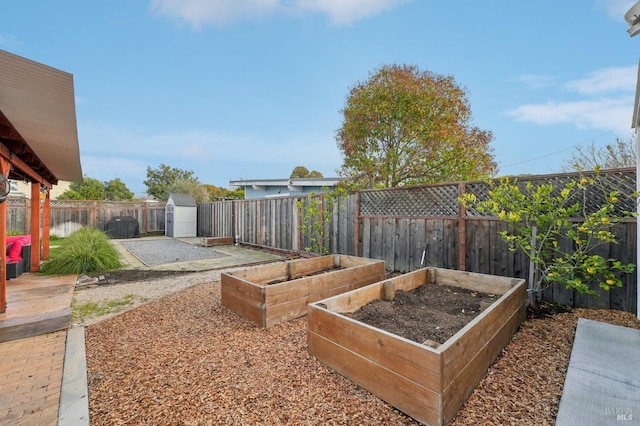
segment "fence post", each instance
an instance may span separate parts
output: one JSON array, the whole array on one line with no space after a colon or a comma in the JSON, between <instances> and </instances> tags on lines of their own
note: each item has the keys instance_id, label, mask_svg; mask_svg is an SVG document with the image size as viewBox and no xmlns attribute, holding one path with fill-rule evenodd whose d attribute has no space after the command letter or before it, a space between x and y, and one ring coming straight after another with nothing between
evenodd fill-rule
<instances>
[{"instance_id":1,"label":"fence post","mask_svg":"<svg viewBox=\"0 0 640 426\"><path fill-rule=\"evenodd\" d=\"M97 201L93 201L93 215L92 213L93 225L94 229L98 229L97 224Z\"/></svg>"},{"instance_id":2,"label":"fence post","mask_svg":"<svg viewBox=\"0 0 640 426\"><path fill-rule=\"evenodd\" d=\"M302 253L302 230L301 232L302 226L302 203L305 201L301 198L297 198L294 204L296 207L295 212L296 210L296 246L297 244L296 251L298 254Z\"/></svg>"},{"instance_id":3,"label":"fence post","mask_svg":"<svg viewBox=\"0 0 640 426\"><path fill-rule=\"evenodd\" d=\"M145 236L147 233L148 235L149 211L148 204L145 200L143 209L144 213L144 215L143 222Z\"/></svg>"},{"instance_id":4,"label":"fence post","mask_svg":"<svg viewBox=\"0 0 640 426\"><path fill-rule=\"evenodd\" d=\"M360 226L359 228L360 220L360 191L355 192L355 228L354 232L355 240L355 256L359 256L360 248L359 239L360 241Z\"/></svg>"},{"instance_id":5,"label":"fence post","mask_svg":"<svg viewBox=\"0 0 640 426\"><path fill-rule=\"evenodd\" d=\"M459 263L458 268L461 272L466 270L466 211L465 207L463 203L459 201L458 229ZM460 181L458 195L459 199L463 199L462 198L466 192L466 184Z\"/></svg>"}]
</instances>

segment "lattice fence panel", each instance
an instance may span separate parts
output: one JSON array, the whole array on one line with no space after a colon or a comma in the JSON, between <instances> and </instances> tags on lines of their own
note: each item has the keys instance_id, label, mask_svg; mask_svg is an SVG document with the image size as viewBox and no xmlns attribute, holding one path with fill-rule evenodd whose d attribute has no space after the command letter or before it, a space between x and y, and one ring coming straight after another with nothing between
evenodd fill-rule
<instances>
[{"instance_id":1,"label":"lattice fence panel","mask_svg":"<svg viewBox=\"0 0 640 426\"><path fill-rule=\"evenodd\" d=\"M458 198L459 191L457 183L447 185L439 185L403 188L396 188L388 190L364 191L360 193L360 216L386 216L409 217L452 216L457 216L459 211Z\"/></svg>"},{"instance_id":2,"label":"lattice fence panel","mask_svg":"<svg viewBox=\"0 0 640 426\"><path fill-rule=\"evenodd\" d=\"M580 191L576 192L576 196L570 200L571 204L578 202L585 205L587 213L592 213L600 209L611 192L617 192L621 194L619 201L616 205L616 213L619 214L626 211L636 212L636 200L629 195L636 191L636 175L635 170L627 169L600 172L599 177L599 184L593 185L588 185L587 190L584 194ZM527 182L531 182L534 187L544 184L551 183L555 186L551 196L559 196L563 188L571 181L578 182L583 176L588 179L594 177L594 173L590 172L581 174L573 173L559 175L527 177L517 177L517 184L523 192ZM478 200L487 200L489 196L490 185L485 182L467 182L466 187L466 192L475 194ZM479 212L473 208L467 208L467 216L487 216L487 214Z\"/></svg>"},{"instance_id":3,"label":"lattice fence panel","mask_svg":"<svg viewBox=\"0 0 640 426\"><path fill-rule=\"evenodd\" d=\"M459 216L458 198L459 194L458 184L447 184L405 188L397 188L381 190L369 190L360 192L360 215L364 217L371 216L419 217L444 216ZM602 205L611 192L616 191L622 195L616 205L617 213L625 211L636 211L636 200L632 197L626 196L635 192L636 182L636 176L635 169L619 169L600 172L599 179L601 186L595 185L590 185L582 200L582 191L571 202L585 203L587 213L597 211ZM563 188L571 181L577 181L583 176L587 178L595 177L593 172L588 172L581 174L573 173L539 176L524 176L516 178L518 185L523 191L528 180L535 186L551 183L555 186L551 196L558 196ZM475 194L478 200L485 200L489 198L490 185L483 181L471 181L465 183L465 192ZM465 215L479 217L488 215L473 208L467 208Z\"/></svg>"}]
</instances>

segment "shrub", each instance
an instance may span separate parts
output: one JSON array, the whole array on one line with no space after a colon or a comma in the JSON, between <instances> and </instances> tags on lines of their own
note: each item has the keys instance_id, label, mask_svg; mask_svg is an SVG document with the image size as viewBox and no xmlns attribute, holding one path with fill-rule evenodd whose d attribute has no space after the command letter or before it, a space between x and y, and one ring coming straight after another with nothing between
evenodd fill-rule
<instances>
[{"instance_id":1,"label":"shrub","mask_svg":"<svg viewBox=\"0 0 640 426\"><path fill-rule=\"evenodd\" d=\"M495 216L510 225L509 231L500 231L500 235L508 244L511 251L520 250L528 256L533 264L533 271L529 284L529 302L540 295L544 288L556 284L575 290L580 293L598 297L598 292L592 287L596 285L605 290L623 286L619 275L632 273L636 266L631 263L625 264L615 259L602 256L595 251L599 246L618 243L612 228L624 219L635 217L635 212L620 211L616 206L622 196L637 198L637 194L625 195L615 191L609 191L600 178L598 168L592 178L580 174L580 179L569 182L555 195L553 183L534 185L530 180L519 186L517 180L506 177L490 183L489 199L483 201L477 200L474 194L466 194L462 200L466 207L473 206L479 211ZM589 211L587 207L588 190L595 194L600 194L601 201L596 209ZM572 249L564 252L559 249L562 240L572 242Z\"/></svg>"},{"instance_id":2,"label":"shrub","mask_svg":"<svg viewBox=\"0 0 640 426\"><path fill-rule=\"evenodd\" d=\"M56 251L52 254L50 259L41 266L40 273L50 275L73 274L85 274L95 272L114 270L122 267L117 250L111 245L107 236L100 231L90 228L82 228L61 241L59 246Z\"/></svg>"}]
</instances>

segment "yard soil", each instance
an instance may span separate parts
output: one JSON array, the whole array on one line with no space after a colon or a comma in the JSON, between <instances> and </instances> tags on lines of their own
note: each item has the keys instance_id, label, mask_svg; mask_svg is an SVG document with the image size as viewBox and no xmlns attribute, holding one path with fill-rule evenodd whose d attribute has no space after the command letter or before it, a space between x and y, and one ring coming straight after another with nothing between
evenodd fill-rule
<instances>
[{"instance_id":1,"label":"yard soil","mask_svg":"<svg viewBox=\"0 0 640 426\"><path fill-rule=\"evenodd\" d=\"M96 273L91 275L94 278L98 279L100 284L118 284L144 281L169 278L173 277L178 278L187 274L192 274L195 272L189 271L170 271L154 270L132 269L123 269L119 270Z\"/></svg>"},{"instance_id":2,"label":"yard soil","mask_svg":"<svg viewBox=\"0 0 640 426\"><path fill-rule=\"evenodd\" d=\"M194 286L86 327L86 346L90 417L92 425L135 424L261 424L266 425L317 424L418 425L415 421L320 363L307 353L307 321L304 317L267 328L259 327L222 305L220 299L220 282L216 280ZM577 309L565 312L545 305L531 313L452 421L452 425L506 424L554 425L578 318L585 318L640 329L640 322L633 313L609 310Z\"/></svg>"},{"instance_id":3,"label":"yard soil","mask_svg":"<svg viewBox=\"0 0 640 426\"><path fill-rule=\"evenodd\" d=\"M356 320L414 341L420 343L431 341L442 344L460 330L480 313L481 307L485 308L496 300L497 296L461 288L435 284L420 286L411 291L397 291L393 300L375 300L363 306L355 312L343 314Z\"/></svg>"}]
</instances>

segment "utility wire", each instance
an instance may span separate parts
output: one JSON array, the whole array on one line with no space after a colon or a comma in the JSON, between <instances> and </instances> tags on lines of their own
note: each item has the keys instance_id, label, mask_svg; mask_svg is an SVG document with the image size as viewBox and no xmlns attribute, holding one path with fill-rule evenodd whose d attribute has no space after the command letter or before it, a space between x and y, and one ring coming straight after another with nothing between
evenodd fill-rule
<instances>
[{"instance_id":1,"label":"utility wire","mask_svg":"<svg viewBox=\"0 0 640 426\"><path fill-rule=\"evenodd\" d=\"M550 153L537 157L526 160L520 162L509 164L510 165L499 166L500 169L511 167L524 164L546 158L550 157L569 150L573 149L586 143L597 139L608 134L612 133L611 131L607 131L603 133L594 137L592 137L581 142L566 148Z\"/></svg>"}]
</instances>

